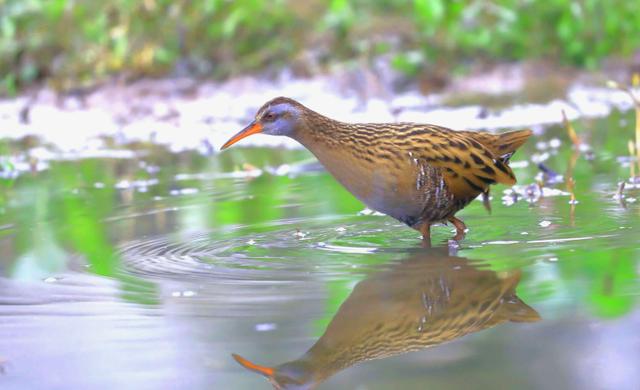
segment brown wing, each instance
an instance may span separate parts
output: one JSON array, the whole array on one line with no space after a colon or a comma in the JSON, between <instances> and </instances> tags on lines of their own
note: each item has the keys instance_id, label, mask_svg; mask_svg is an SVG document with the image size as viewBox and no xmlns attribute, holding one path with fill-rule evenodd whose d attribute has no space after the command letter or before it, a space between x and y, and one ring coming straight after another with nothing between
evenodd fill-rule
<instances>
[{"instance_id":1,"label":"brown wing","mask_svg":"<svg viewBox=\"0 0 640 390\"><path fill-rule=\"evenodd\" d=\"M487 147L473 137L471 132L459 132L435 126L426 126L410 133L405 140L412 144L421 159L430 164L441 169L447 188L457 197L463 197L476 196L487 189L489 185L497 183L512 185L517 182L511 169Z\"/></svg>"}]
</instances>

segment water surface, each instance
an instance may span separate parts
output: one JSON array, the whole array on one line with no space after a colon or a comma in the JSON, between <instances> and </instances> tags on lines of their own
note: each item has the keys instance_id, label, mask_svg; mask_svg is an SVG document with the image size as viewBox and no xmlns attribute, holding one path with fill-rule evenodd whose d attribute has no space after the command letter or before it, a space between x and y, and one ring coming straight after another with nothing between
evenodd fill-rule
<instances>
[{"instance_id":1,"label":"water surface","mask_svg":"<svg viewBox=\"0 0 640 390\"><path fill-rule=\"evenodd\" d=\"M562 128L545 128L515 156L512 163L520 184L514 190L499 186L493 189L490 215L478 200L459 214L471 230L459 245L450 245L451 226L434 228L434 249L421 248L418 233L387 217L371 213L322 170L307 151L239 148L215 156L194 152L173 153L154 145L105 143L108 148L101 156L58 159L22 170L4 169L0 199L0 384L3 389L77 389L270 388L265 378L238 365L232 353L276 370L278 380L298 389L321 381L319 388L402 389L443 388L520 388L631 389L640 387L640 311L639 186L633 184L627 150L633 116L616 112L605 120L584 120L575 124L591 151L575 152ZM3 144L5 151L14 155L45 146L26 140ZM542 177L538 162L557 173ZM616 193L622 181L628 181L621 197Z\"/></svg>"}]
</instances>

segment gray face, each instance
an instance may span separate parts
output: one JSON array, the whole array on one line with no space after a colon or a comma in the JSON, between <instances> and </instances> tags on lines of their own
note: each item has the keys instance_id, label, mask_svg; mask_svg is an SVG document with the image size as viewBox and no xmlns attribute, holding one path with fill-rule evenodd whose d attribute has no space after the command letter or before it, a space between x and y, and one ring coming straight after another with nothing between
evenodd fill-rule
<instances>
[{"instance_id":1,"label":"gray face","mask_svg":"<svg viewBox=\"0 0 640 390\"><path fill-rule=\"evenodd\" d=\"M256 117L256 122L259 122L262 126L262 133L272 135L280 135L291 136L295 130L296 124L300 116L299 108L287 103L282 103L271 106L268 106L261 110Z\"/></svg>"}]
</instances>

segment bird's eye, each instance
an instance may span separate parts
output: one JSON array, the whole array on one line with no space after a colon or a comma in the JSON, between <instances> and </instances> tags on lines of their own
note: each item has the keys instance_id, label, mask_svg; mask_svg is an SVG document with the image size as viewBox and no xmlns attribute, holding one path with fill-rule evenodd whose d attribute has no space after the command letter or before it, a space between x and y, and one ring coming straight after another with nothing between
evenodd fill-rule
<instances>
[{"instance_id":1,"label":"bird's eye","mask_svg":"<svg viewBox=\"0 0 640 390\"><path fill-rule=\"evenodd\" d=\"M275 114L271 112L268 112L264 115L263 119L267 121L274 121L276 119L276 115Z\"/></svg>"}]
</instances>

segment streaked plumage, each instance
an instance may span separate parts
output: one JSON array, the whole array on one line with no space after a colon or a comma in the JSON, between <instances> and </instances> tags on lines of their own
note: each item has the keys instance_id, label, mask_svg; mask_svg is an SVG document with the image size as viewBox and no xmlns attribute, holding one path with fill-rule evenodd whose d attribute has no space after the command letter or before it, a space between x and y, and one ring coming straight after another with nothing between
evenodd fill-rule
<instances>
[{"instance_id":1,"label":"streaked plumage","mask_svg":"<svg viewBox=\"0 0 640 390\"><path fill-rule=\"evenodd\" d=\"M515 184L516 179L508 165L509 157L530 137L530 130L515 131L498 135L482 132L456 131L435 125L408 123L379 123L353 124L336 121L310 110L294 100L281 97L268 102L259 110L253 123L225 144L223 148L227 147L248 135L258 132L277 135L286 135L297 140L313 153L334 177L353 194L370 208L391 216L422 232L426 240L429 236L429 228L432 223L452 221L462 234L465 225L453 216L480 194L488 191L489 186L496 183Z\"/></svg>"},{"instance_id":2,"label":"streaked plumage","mask_svg":"<svg viewBox=\"0 0 640 390\"><path fill-rule=\"evenodd\" d=\"M311 389L337 372L362 361L384 358L433 346L506 322L531 322L539 320L539 314L519 299L515 292L520 276L519 270L499 273L493 271L476 269L467 259L449 256L439 248L418 253L388 270L373 275L357 284L347 300L343 303L320 339L300 358L271 368L256 365L238 356L233 355L242 365L267 377L276 389Z\"/></svg>"}]
</instances>

